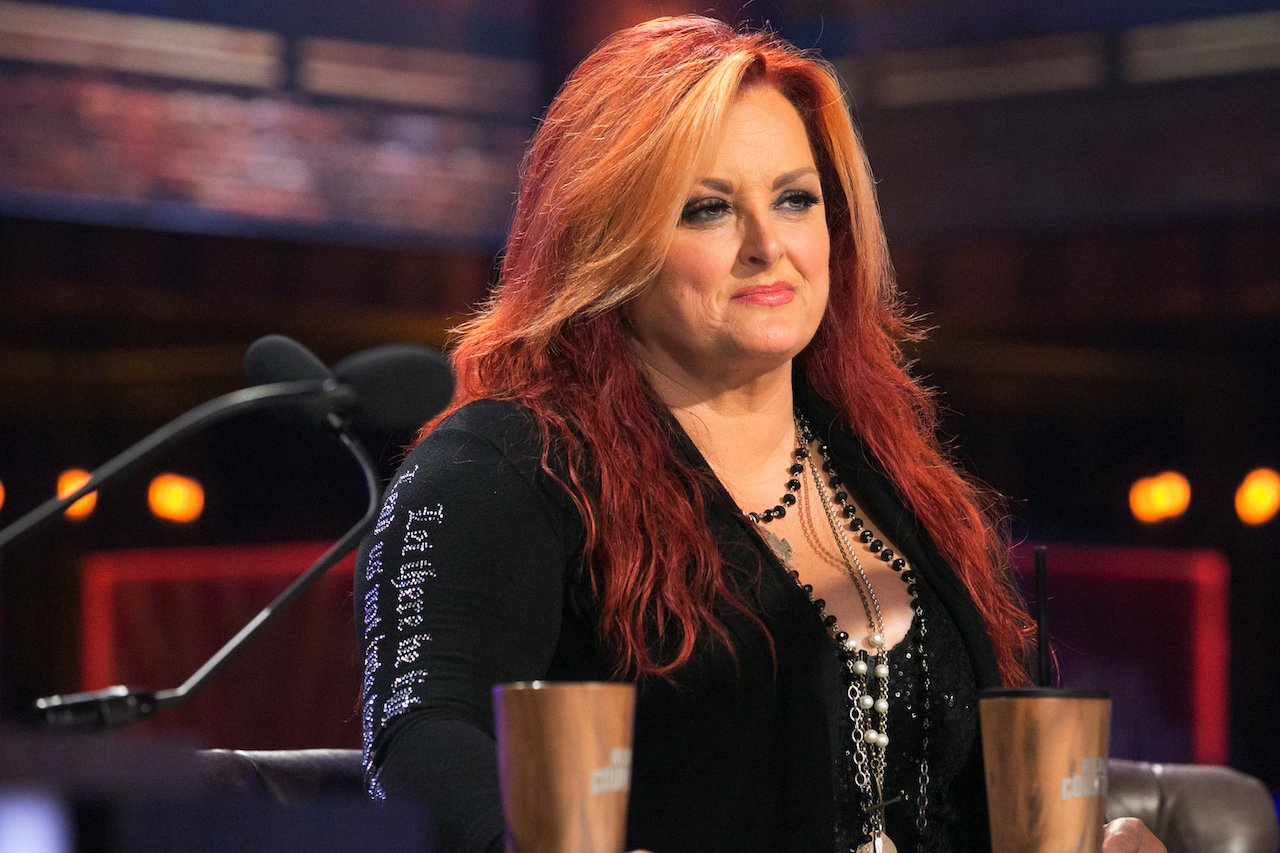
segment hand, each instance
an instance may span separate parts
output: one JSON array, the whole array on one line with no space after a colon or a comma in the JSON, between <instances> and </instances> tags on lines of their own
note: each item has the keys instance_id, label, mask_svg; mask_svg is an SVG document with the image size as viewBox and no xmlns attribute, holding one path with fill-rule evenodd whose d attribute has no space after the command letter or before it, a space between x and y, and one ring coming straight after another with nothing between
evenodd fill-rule
<instances>
[{"instance_id":1,"label":"hand","mask_svg":"<svg viewBox=\"0 0 1280 853\"><path fill-rule=\"evenodd\" d=\"M1103 853L1167 853L1166 848L1138 818L1119 818L1105 824L1102 847Z\"/></svg>"}]
</instances>

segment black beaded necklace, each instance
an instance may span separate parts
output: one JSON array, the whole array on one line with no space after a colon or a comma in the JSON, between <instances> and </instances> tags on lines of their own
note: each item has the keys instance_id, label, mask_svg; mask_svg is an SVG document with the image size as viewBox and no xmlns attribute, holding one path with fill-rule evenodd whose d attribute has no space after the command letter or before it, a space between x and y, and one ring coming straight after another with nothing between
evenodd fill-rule
<instances>
[{"instance_id":1,"label":"black beaded necklace","mask_svg":"<svg viewBox=\"0 0 1280 853\"><path fill-rule=\"evenodd\" d=\"M799 477L803 475L805 468L803 462L809 455L808 449L801 443L793 452L793 457L796 461L789 468L790 479L786 482L786 491L780 499L778 504L759 513L748 513L748 518L755 523L767 523L786 516L786 507L793 507L797 501L796 495L802 487L802 483Z\"/></svg>"},{"instance_id":2,"label":"black beaded necklace","mask_svg":"<svg viewBox=\"0 0 1280 853\"><path fill-rule=\"evenodd\" d=\"M829 447L820 441L821 475L808 449L815 437L804 415L796 409L795 418L798 440L784 493L775 507L746 515L760 526L785 517L787 507L795 507L806 467L810 472L841 554L873 626L879 619L879 605L874 603L874 592L842 527L846 526L863 546L892 569L906 583L913 611L920 627L917 649L923 678L924 730L919 772L916 825L922 846L928 811L929 674L924 641L927 631L917 593L916 577L904 558L887 547L857 513L829 456ZM785 555L777 553L792 578L808 595L829 631L833 632L849 684L847 693L853 749L848 750L863 812L862 835L850 848L851 853L897 849L884 833L884 808L887 792L883 789L887 714L887 659L883 636L878 630L871 634L872 655L859 648L825 610L825 601L814 597L812 586L804 583ZM781 540L762 527L766 540L777 552ZM823 486L822 479L831 487L830 498Z\"/></svg>"}]
</instances>

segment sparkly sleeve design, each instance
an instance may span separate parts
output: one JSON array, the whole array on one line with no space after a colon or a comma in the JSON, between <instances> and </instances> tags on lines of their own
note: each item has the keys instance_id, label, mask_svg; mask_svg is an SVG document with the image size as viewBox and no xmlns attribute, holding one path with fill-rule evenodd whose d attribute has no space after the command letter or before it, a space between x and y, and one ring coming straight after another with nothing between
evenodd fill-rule
<instances>
[{"instance_id":1,"label":"sparkly sleeve design","mask_svg":"<svg viewBox=\"0 0 1280 853\"><path fill-rule=\"evenodd\" d=\"M438 503L434 509L406 510L403 540L389 544L399 552L389 561L398 570L390 574L384 572L384 552L388 547L387 533L394 520L401 487L412 483L420 467L414 465L397 474L385 497L363 561L365 591L363 596L362 647L364 658L361 711L365 767L370 796L381 801L386 795L372 769L372 744L376 730L375 721L381 726L400 713L423 703L419 687L427 680L427 670L419 665L421 647L432 638L424 628L422 609L427 583L436 576L430 560L422 556L431 549L429 525L440 525L444 516L443 506ZM383 650L387 642L389 626L383 624L384 608L394 627L394 656L385 662L390 667L391 693L385 697L374 688L378 677L385 672Z\"/></svg>"},{"instance_id":2,"label":"sparkly sleeve design","mask_svg":"<svg viewBox=\"0 0 1280 853\"><path fill-rule=\"evenodd\" d=\"M367 789L374 799L418 799L433 813L431 850L486 849L494 826L501 830L490 698L492 684L545 677L556 647L575 529L559 498L540 472L537 453L528 447L528 429L511 431L510 420L480 420L468 406L413 450L388 487L375 527L362 546L357 567L355 597L359 642L364 662L360 707Z\"/></svg>"}]
</instances>

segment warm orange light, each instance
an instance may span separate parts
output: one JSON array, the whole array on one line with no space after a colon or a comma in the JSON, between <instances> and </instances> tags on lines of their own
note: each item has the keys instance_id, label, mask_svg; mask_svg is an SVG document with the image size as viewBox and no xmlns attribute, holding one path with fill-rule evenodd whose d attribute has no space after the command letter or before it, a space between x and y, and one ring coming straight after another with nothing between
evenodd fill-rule
<instances>
[{"instance_id":1,"label":"warm orange light","mask_svg":"<svg viewBox=\"0 0 1280 853\"><path fill-rule=\"evenodd\" d=\"M5 490L3 482L0 482L0 509L2 509L5 501Z\"/></svg>"},{"instance_id":2,"label":"warm orange light","mask_svg":"<svg viewBox=\"0 0 1280 853\"><path fill-rule=\"evenodd\" d=\"M1246 476L1237 490L1235 497L1236 512L1243 523L1253 525L1261 525L1271 520L1280 508L1280 474L1271 469L1261 468L1252 471Z\"/></svg>"},{"instance_id":3,"label":"warm orange light","mask_svg":"<svg viewBox=\"0 0 1280 853\"><path fill-rule=\"evenodd\" d=\"M1189 482L1182 474L1172 471L1167 471L1151 477L1142 478L1134 482L1130 490L1129 499L1131 510L1136 519L1144 523L1152 523L1180 516L1186 511L1190 503L1191 493Z\"/></svg>"},{"instance_id":4,"label":"warm orange light","mask_svg":"<svg viewBox=\"0 0 1280 853\"><path fill-rule=\"evenodd\" d=\"M79 469L69 469L62 472L57 478L57 497L64 497L75 491L91 478L89 472ZM96 505L97 495L96 491L85 495L70 505L63 513L71 520L81 520L88 517L93 511Z\"/></svg>"},{"instance_id":5,"label":"warm orange light","mask_svg":"<svg viewBox=\"0 0 1280 853\"><path fill-rule=\"evenodd\" d=\"M1162 516L1154 501L1152 485L1152 478L1140 478L1132 484L1129 494L1129 501L1132 514L1139 521L1145 523L1152 523L1161 520Z\"/></svg>"},{"instance_id":6,"label":"warm orange light","mask_svg":"<svg viewBox=\"0 0 1280 853\"><path fill-rule=\"evenodd\" d=\"M152 512L156 517L178 523L188 523L198 518L202 513L204 502L204 493L201 484L194 479L171 473L157 475L151 482L148 491L148 502Z\"/></svg>"}]
</instances>

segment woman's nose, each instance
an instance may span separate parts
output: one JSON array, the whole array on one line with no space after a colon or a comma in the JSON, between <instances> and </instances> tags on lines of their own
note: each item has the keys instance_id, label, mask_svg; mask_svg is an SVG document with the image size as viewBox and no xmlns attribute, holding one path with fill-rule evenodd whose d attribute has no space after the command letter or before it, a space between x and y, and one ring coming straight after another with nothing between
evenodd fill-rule
<instances>
[{"instance_id":1,"label":"woman's nose","mask_svg":"<svg viewBox=\"0 0 1280 853\"><path fill-rule=\"evenodd\" d=\"M740 261L746 265L759 268L767 268L775 263L782 255L782 242L774 223L769 220L767 216L755 215L744 219L744 230L740 252Z\"/></svg>"}]
</instances>

